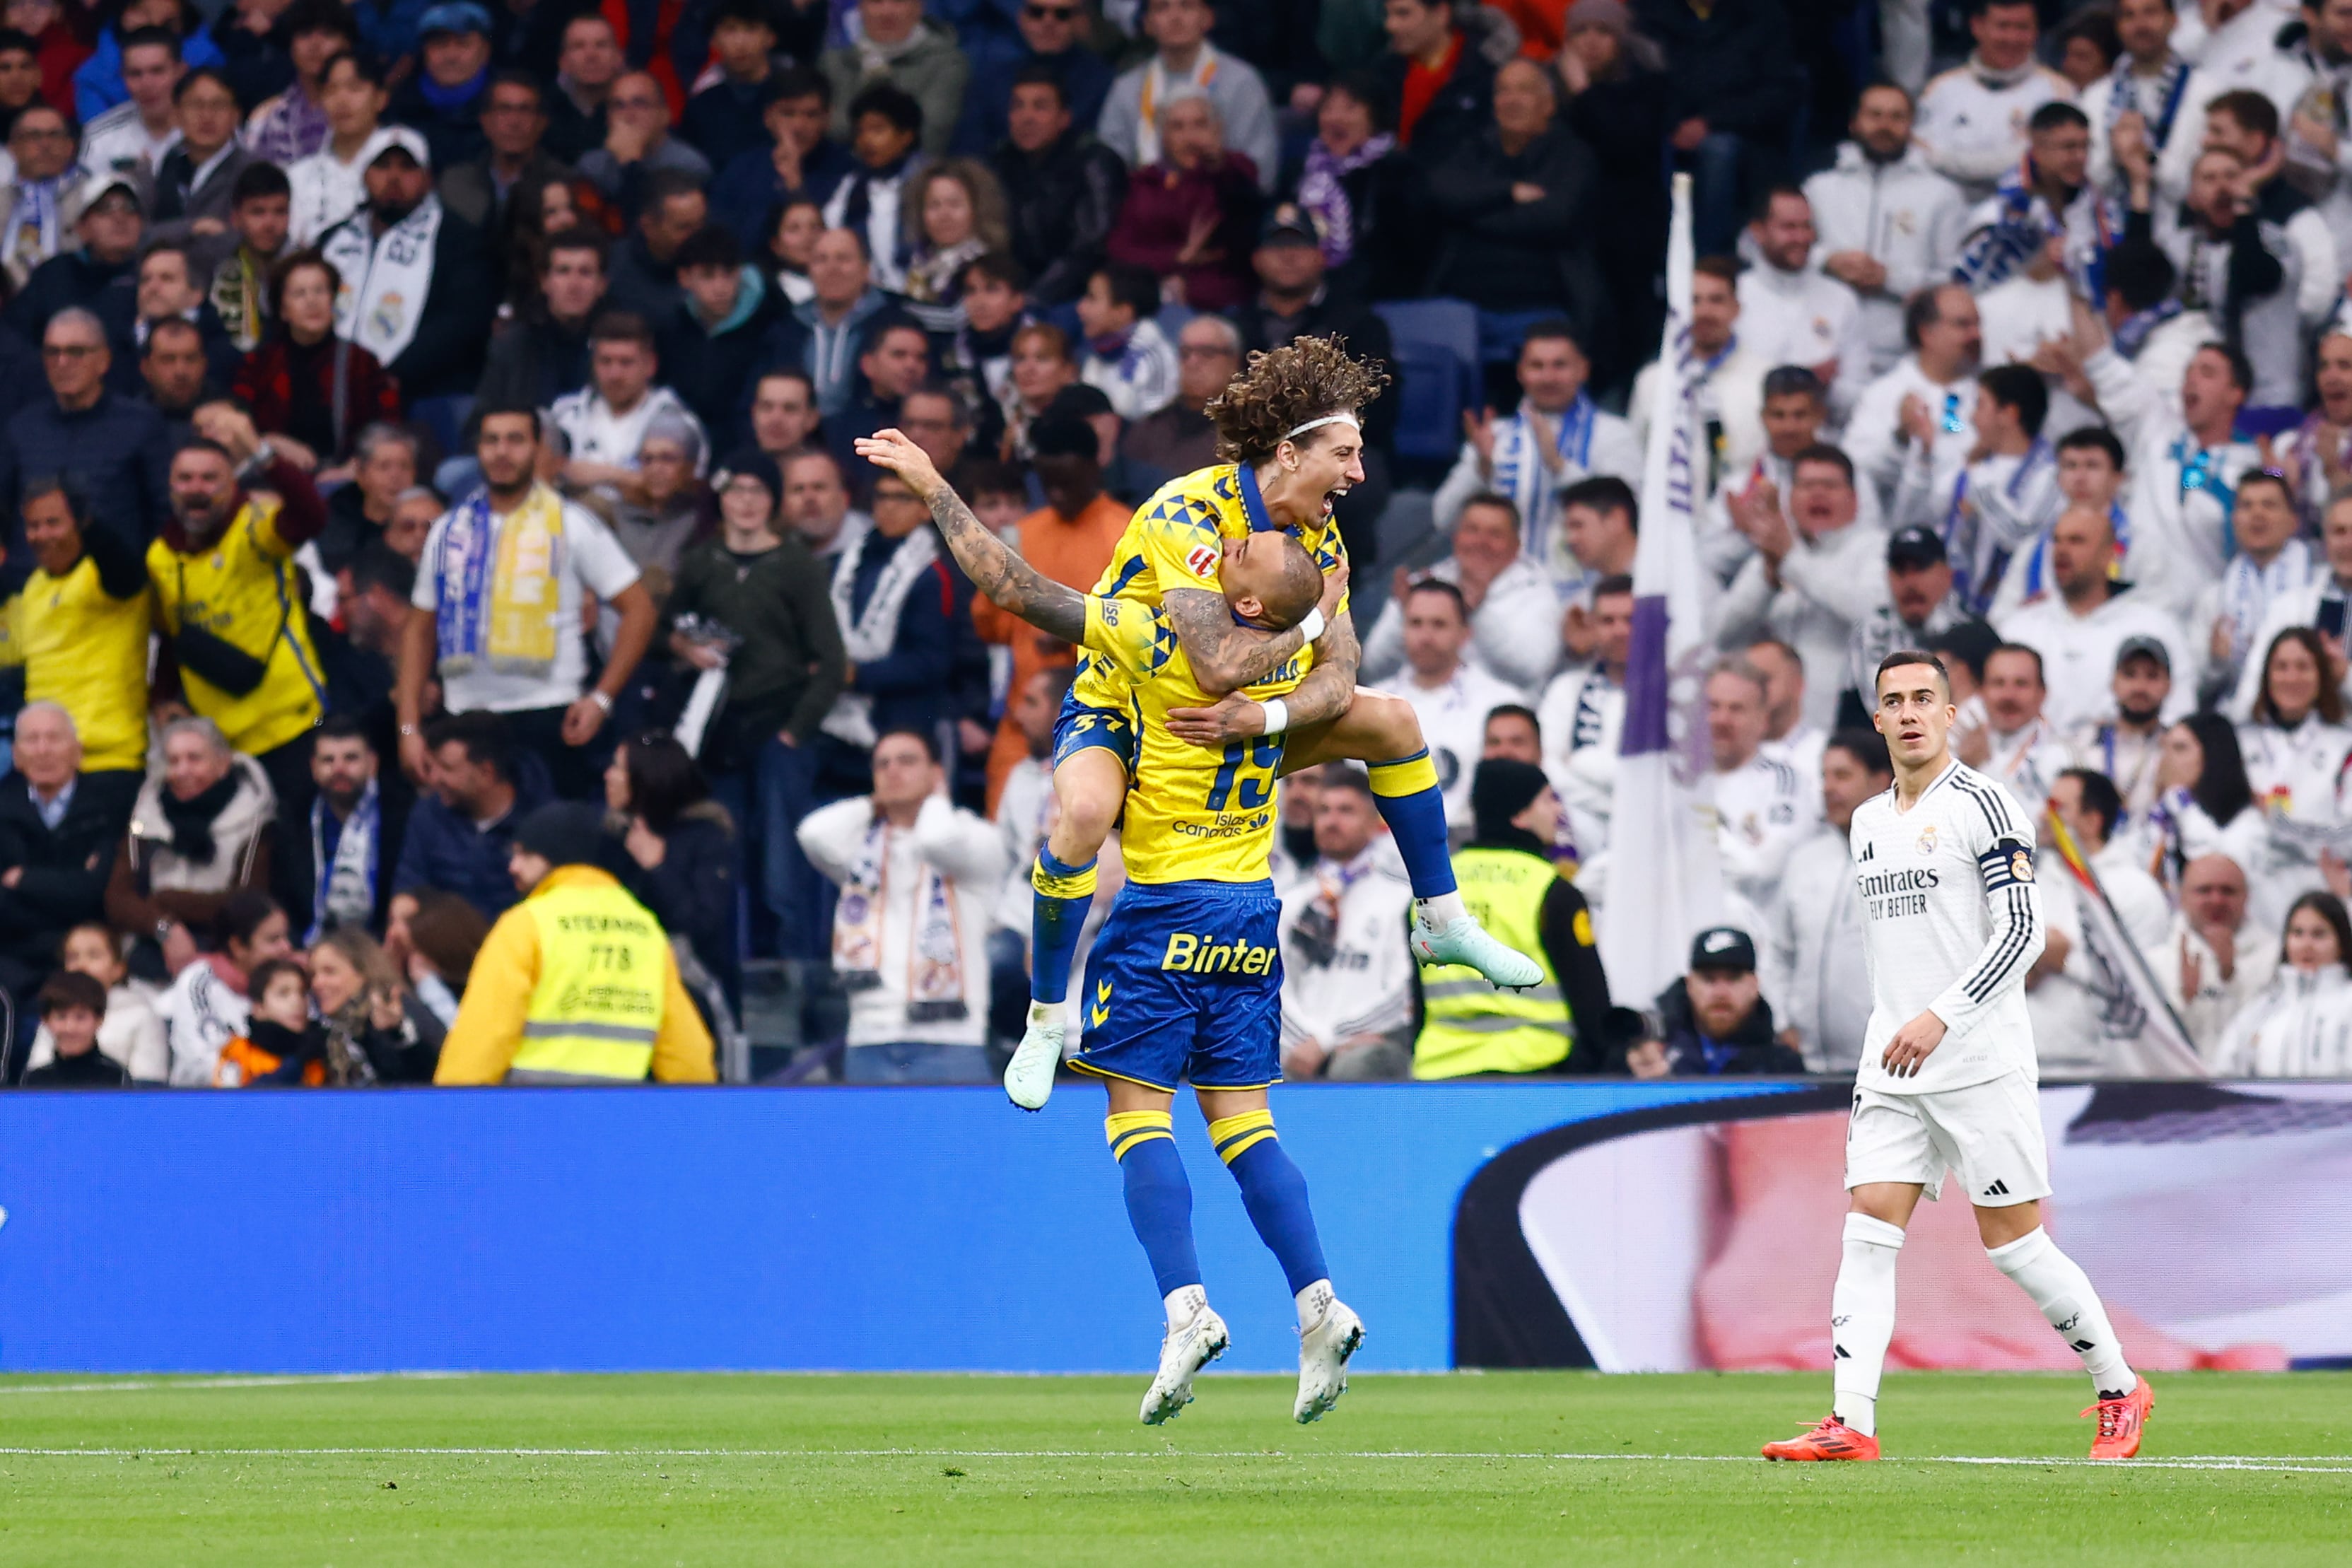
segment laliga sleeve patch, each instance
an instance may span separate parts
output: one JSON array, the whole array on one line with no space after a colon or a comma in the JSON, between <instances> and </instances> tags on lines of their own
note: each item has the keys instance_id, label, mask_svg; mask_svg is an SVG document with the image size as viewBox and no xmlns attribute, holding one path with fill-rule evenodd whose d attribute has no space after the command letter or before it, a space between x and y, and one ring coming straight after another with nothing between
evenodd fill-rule
<instances>
[{"instance_id":1,"label":"laliga sleeve patch","mask_svg":"<svg viewBox=\"0 0 2352 1568\"><path fill-rule=\"evenodd\" d=\"M1206 544L1192 546L1186 553L1184 559L1186 566L1197 576L1206 582L1215 582L1222 554L1215 547Z\"/></svg>"},{"instance_id":2,"label":"laliga sleeve patch","mask_svg":"<svg viewBox=\"0 0 2352 1568\"><path fill-rule=\"evenodd\" d=\"M1978 859L1986 891L1991 891L2011 886L2033 883L2035 875L2033 847L2021 839L2012 837L2001 838Z\"/></svg>"}]
</instances>

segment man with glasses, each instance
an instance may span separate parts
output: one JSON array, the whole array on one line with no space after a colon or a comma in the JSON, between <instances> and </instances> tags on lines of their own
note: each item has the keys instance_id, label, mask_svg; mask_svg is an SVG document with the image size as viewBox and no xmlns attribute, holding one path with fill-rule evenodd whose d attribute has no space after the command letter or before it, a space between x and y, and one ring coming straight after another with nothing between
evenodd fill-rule
<instances>
[{"instance_id":1,"label":"man with glasses","mask_svg":"<svg viewBox=\"0 0 2352 1568\"><path fill-rule=\"evenodd\" d=\"M170 517L169 454L163 418L154 408L109 392L105 382L111 361L104 327L91 310L69 306L48 321L42 341L42 359L49 396L35 400L7 424L0 444L0 495L16 497L23 481L37 476L60 476L84 498L91 525L143 548ZM33 563L21 541L21 523L12 526L5 564L0 567L0 584L11 590L23 583Z\"/></svg>"},{"instance_id":2,"label":"man with glasses","mask_svg":"<svg viewBox=\"0 0 2352 1568\"><path fill-rule=\"evenodd\" d=\"M668 103L657 81L649 73L633 72L617 79L606 104L607 129L604 145L584 153L579 161L580 173L626 213L635 213L645 198L645 180L657 172L677 172L704 185L711 177L710 161L683 141L671 136Z\"/></svg>"},{"instance_id":3,"label":"man with glasses","mask_svg":"<svg viewBox=\"0 0 2352 1568\"><path fill-rule=\"evenodd\" d=\"M479 120L488 147L483 154L443 172L437 188L445 207L476 226L490 232L503 232L515 196L520 193L535 203L543 185L569 179L572 171L541 145L549 126L540 82L521 72L499 71L492 77Z\"/></svg>"},{"instance_id":4,"label":"man with glasses","mask_svg":"<svg viewBox=\"0 0 2352 1568\"><path fill-rule=\"evenodd\" d=\"M45 103L36 102L18 112L7 136L7 148L16 168L16 178L0 190L0 268L5 268L11 288L23 289L38 266L58 255L71 233L80 206L74 138L63 116ZM0 65L9 58L5 47L0 47Z\"/></svg>"},{"instance_id":5,"label":"man with glasses","mask_svg":"<svg viewBox=\"0 0 2352 1568\"><path fill-rule=\"evenodd\" d=\"M1016 86L1032 69L1049 73L1073 121L1089 128L1097 122L1114 78L1108 64L1083 43L1091 23L1087 0L1021 0L1015 22L1024 48L1018 59L980 73L968 89L963 116L955 134L955 151L971 155L985 154L1007 138L1009 112Z\"/></svg>"}]
</instances>

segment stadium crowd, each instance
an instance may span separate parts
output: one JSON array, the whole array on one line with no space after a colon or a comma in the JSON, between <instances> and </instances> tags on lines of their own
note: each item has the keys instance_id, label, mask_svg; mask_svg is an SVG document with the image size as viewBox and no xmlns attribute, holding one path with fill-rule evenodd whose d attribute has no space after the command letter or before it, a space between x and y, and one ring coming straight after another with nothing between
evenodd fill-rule
<instances>
[{"instance_id":1,"label":"stadium crowd","mask_svg":"<svg viewBox=\"0 0 2352 1568\"><path fill-rule=\"evenodd\" d=\"M1409 893L1361 771L1333 765L1281 786L1285 1064L1291 1077L1851 1072L1869 1006L1844 824L1889 775L1866 715L1878 658L1906 645L1942 653L1961 706L1960 755L2041 805L2095 880L2043 873L2053 935L2029 984L2046 1069L2124 1074L2153 986L2216 1074L2352 1074L2352 681L2345 620L2352 582L2352 0L1846 5L1754 0L7 0L0 24L0 468L9 770L0 780L0 985L11 1005L4 1076L27 1084L479 1081L477 953L549 868L591 859L656 917L731 1077L748 1072L747 1014L798 1047L785 1077L976 1081L1022 1024L1031 865L1053 809L1049 743L1074 652L973 595L911 489L852 458L854 440L895 425L1041 573L1089 587L1139 502L1214 456L1206 405L1257 349L1329 333L1401 374L1367 418L1366 479L1341 500L1365 676L1415 708L1465 855L1540 856L1559 871L1517 932L1557 983L1484 1020L1426 991L1403 942ZM1664 995L1612 999L1597 952L1612 880L1643 875L1644 848L1610 834L1642 508L1673 170L1696 180L1691 333L1707 635L1705 715L1728 914ZM1446 411L1444 337L1480 390L1435 447L1407 412ZM710 1078L709 1043L654 1053L655 1077ZM567 801L603 808L604 840L571 858Z\"/></svg>"}]
</instances>

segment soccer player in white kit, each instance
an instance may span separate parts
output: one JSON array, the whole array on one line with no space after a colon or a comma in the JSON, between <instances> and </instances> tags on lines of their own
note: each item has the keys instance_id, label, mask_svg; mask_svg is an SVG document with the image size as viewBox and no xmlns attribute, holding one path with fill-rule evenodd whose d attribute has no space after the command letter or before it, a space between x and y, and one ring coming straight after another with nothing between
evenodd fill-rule
<instances>
[{"instance_id":1,"label":"soccer player in white kit","mask_svg":"<svg viewBox=\"0 0 2352 1568\"><path fill-rule=\"evenodd\" d=\"M2128 1363L2091 1281L2042 1228L2039 1200L2051 1193L2023 981L2046 940L2034 870L2034 825L2005 786L1953 758L1948 738L1956 716L1946 667L1932 654L1906 649L1888 654L1876 671L1874 723L1888 742L1895 784L1855 810L1850 830L1853 867L1865 909L1865 947L1873 996L1848 1131L1845 1182L1852 1196L1832 1300L1833 1413L1800 1437L1763 1446L1768 1459L1876 1460L1875 1404L1895 1321L1896 1259L1921 1194L1937 1198L1948 1172L1958 1173L1991 1262L2018 1284L2083 1361L2095 1388L2094 1459L2134 1457L2155 1396Z\"/></svg>"}]
</instances>

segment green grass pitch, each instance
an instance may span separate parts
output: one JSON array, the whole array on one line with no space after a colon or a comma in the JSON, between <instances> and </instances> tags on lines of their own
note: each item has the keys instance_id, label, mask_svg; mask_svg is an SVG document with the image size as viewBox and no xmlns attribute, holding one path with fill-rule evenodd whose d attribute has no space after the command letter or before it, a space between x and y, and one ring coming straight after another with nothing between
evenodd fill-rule
<instances>
[{"instance_id":1,"label":"green grass pitch","mask_svg":"<svg viewBox=\"0 0 2352 1568\"><path fill-rule=\"evenodd\" d=\"M1290 1423L1288 1379L1207 1376L1182 1418L1155 1431L1133 1416L1146 1379L815 1375L502 1376L348 1380L0 1378L0 1565L541 1564L1849 1564L2247 1563L2268 1568L2352 1563L2352 1374L2166 1376L2141 1462L2092 1467L2080 1377L1894 1375L1882 1405L1889 1462L1776 1467L1753 1459L1759 1442L1789 1433L1825 1407L1826 1376L1517 1374L1359 1377L1337 1413L1310 1429Z\"/></svg>"}]
</instances>

